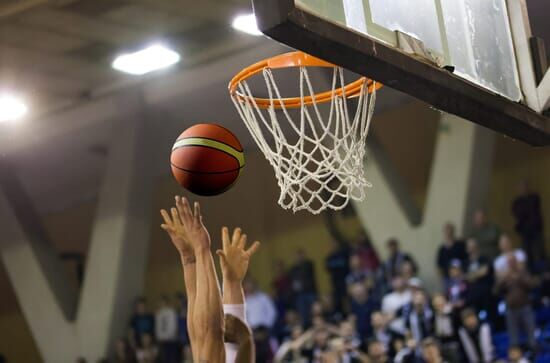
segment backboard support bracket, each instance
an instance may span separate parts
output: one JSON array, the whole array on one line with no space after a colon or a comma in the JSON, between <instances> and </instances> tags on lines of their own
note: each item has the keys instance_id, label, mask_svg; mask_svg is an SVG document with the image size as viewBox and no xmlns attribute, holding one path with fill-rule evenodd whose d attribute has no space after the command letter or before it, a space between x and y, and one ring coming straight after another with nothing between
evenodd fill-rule
<instances>
[{"instance_id":1,"label":"backboard support bracket","mask_svg":"<svg viewBox=\"0 0 550 363\"><path fill-rule=\"evenodd\" d=\"M293 0L252 0L259 29L266 35L282 43L366 76L432 105L439 110L456 115L493 130L536 147L550 145L550 118L536 112L524 105L514 102L455 75L424 60L414 58L400 50L310 13L296 6Z\"/></svg>"}]
</instances>

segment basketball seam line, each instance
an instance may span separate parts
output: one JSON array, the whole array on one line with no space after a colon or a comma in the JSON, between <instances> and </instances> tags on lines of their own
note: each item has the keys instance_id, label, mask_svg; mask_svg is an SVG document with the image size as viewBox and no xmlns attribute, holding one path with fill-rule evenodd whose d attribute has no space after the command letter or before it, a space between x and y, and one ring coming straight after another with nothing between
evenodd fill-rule
<instances>
[{"instance_id":1,"label":"basketball seam line","mask_svg":"<svg viewBox=\"0 0 550 363\"><path fill-rule=\"evenodd\" d=\"M232 169L232 171L237 170L245 166L246 164L244 161L244 156L243 158L243 162L242 166L241 164L238 158L237 158L233 155L223 150L205 145L198 145L190 144L188 145L183 145L179 146L176 148L172 149L172 152L179 149L187 147L202 147L207 148L221 152L233 158L241 166L237 169ZM192 172L194 171L189 171Z\"/></svg>"},{"instance_id":2,"label":"basketball seam line","mask_svg":"<svg viewBox=\"0 0 550 363\"><path fill-rule=\"evenodd\" d=\"M195 171L179 167L180 166L174 165L171 161L170 165L178 169L189 173L202 174L223 174L238 171L240 171L245 165L242 166L238 168L225 171L215 172L211 172Z\"/></svg>"},{"instance_id":3,"label":"basketball seam line","mask_svg":"<svg viewBox=\"0 0 550 363\"><path fill-rule=\"evenodd\" d=\"M201 136L185 136L187 137L179 138L176 141L176 142L192 138L204 139L213 141L221 143L233 149L238 152L244 152L242 145L240 150L229 144L223 141L221 141L217 139Z\"/></svg>"},{"instance_id":4,"label":"basketball seam line","mask_svg":"<svg viewBox=\"0 0 550 363\"><path fill-rule=\"evenodd\" d=\"M193 146L198 147L203 147L211 149L216 150L230 156L236 160L239 165L241 165L241 161L239 157L225 150L208 145L197 143L187 144L177 146L172 148L172 152L180 148ZM211 141L215 143L223 145L233 150L237 153L239 153L242 160L243 167L245 163L244 152L237 150L230 145L220 141L206 138L198 137L190 137L177 140L174 145L181 141L192 139L203 139Z\"/></svg>"}]
</instances>

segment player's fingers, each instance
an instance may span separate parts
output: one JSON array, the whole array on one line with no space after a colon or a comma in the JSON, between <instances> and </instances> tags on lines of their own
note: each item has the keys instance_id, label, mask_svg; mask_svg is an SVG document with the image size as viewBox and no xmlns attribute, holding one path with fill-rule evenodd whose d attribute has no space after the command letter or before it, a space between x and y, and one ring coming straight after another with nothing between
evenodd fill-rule
<instances>
[{"instance_id":1,"label":"player's fingers","mask_svg":"<svg viewBox=\"0 0 550 363\"><path fill-rule=\"evenodd\" d=\"M237 247L241 249L244 249L246 245L247 240L247 236L246 234L242 234L241 238L239 240Z\"/></svg>"},{"instance_id":2,"label":"player's fingers","mask_svg":"<svg viewBox=\"0 0 550 363\"><path fill-rule=\"evenodd\" d=\"M180 196L178 195L175 196L176 207L178 211L182 224L184 223L183 219L184 215L184 210L182 200Z\"/></svg>"},{"instance_id":3,"label":"player's fingers","mask_svg":"<svg viewBox=\"0 0 550 363\"><path fill-rule=\"evenodd\" d=\"M178 212L176 208L172 207L171 210L171 212L173 224L177 226L181 224L180 218Z\"/></svg>"},{"instance_id":4,"label":"player's fingers","mask_svg":"<svg viewBox=\"0 0 550 363\"><path fill-rule=\"evenodd\" d=\"M232 245L237 246L241 236L241 228L238 227L234 229L232 237Z\"/></svg>"},{"instance_id":5,"label":"player's fingers","mask_svg":"<svg viewBox=\"0 0 550 363\"><path fill-rule=\"evenodd\" d=\"M165 224L170 225L172 224L172 222L168 213L165 209L161 209L160 212L161 215L165 223Z\"/></svg>"},{"instance_id":6,"label":"player's fingers","mask_svg":"<svg viewBox=\"0 0 550 363\"><path fill-rule=\"evenodd\" d=\"M220 259L220 263L224 265L227 263L225 254L224 253L222 250L217 250L216 253L219 257Z\"/></svg>"},{"instance_id":7,"label":"player's fingers","mask_svg":"<svg viewBox=\"0 0 550 363\"><path fill-rule=\"evenodd\" d=\"M192 213L187 198L183 197L185 198L182 198L182 207L183 215L182 217L185 224L190 224L192 221Z\"/></svg>"},{"instance_id":8,"label":"player's fingers","mask_svg":"<svg viewBox=\"0 0 550 363\"><path fill-rule=\"evenodd\" d=\"M256 253L259 248L261 244L259 241L255 241L251 246L246 252L251 256Z\"/></svg>"},{"instance_id":9,"label":"player's fingers","mask_svg":"<svg viewBox=\"0 0 550 363\"><path fill-rule=\"evenodd\" d=\"M223 249L225 252L230 245L230 241L228 227L224 226L223 228L222 226L222 241Z\"/></svg>"},{"instance_id":10,"label":"player's fingers","mask_svg":"<svg viewBox=\"0 0 550 363\"><path fill-rule=\"evenodd\" d=\"M200 204L197 202L195 202L194 205L194 219L195 223L200 224L202 224L202 217L200 208Z\"/></svg>"}]
</instances>

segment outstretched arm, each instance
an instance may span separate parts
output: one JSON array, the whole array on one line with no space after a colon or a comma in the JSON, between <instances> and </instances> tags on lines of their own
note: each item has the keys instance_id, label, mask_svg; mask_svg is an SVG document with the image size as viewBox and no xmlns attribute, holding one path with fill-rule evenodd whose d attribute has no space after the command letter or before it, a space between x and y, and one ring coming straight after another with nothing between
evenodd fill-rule
<instances>
[{"instance_id":1,"label":"outstretched arm","mask_svg":"<svg viewBox=\"0 0 550 363\"><path fill-rule=\"evenodd\" d=\"M187 308L188 316L192 317L194 314L194 308L196 297L196 261L193 249L182 230L182 224L179 211L182 211L182 202L180 197L176 195L175 200L177 209L172 207L169 214L164 208L160 212L164 222L161 226L167 233L179 253L183 271L185 288L187 300ZM192 319L187 319L187 327L191 343L191 348L194 357L194 343L196 338Z\"/></svg>"},{"instance_id":2,"label":"outstretched arm","mask_svg":"<svg viewBox=\"0 0 550 363\"><path fill-rule=\"evenodd\" d=\"M194 253L196 282L195 299L193 310L193 315L188 314L188 318L191 322L194 338L193 345L194 361L200 363L224 363L225 357L223 336L224 332L224 324L221 297L216 273L210 248L210 237L202 221L199 204L195 203L193 213L187 200L183 198L180 206L181 212L177 211L180 218L172 218L180 237L183 241L188 241Z\"/></svg>"},{"instance_id":3,"label":"outstretched arm","mask_svg":"<svg viewBox=\"0 0 550 363\"><path fill-rule=\"evenodd\" d=\"M242 282L247 272L251 256L256 252L260 245L258 241L254 242L248 250L245 250L247 240L247 236L241 233L241 229L236 227L230 240L228 227L223 227L222 232L222 243L223 249L215 252L219 255L223 278L223 301L224 305L241 305L244 307L245 302ZM237 345L237 349L230 347L227 349L228 356L236 355L235 363L249 363L255 361L255 352L253 338L251 331L245 323L234 317L226 314L226 341Z\"/></svg>"}]
</instances>

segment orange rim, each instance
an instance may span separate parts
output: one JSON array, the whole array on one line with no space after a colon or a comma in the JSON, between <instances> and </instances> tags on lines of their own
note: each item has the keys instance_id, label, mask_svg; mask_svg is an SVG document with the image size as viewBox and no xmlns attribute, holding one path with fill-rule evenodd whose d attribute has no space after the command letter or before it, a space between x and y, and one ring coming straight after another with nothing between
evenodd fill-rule
<instances>
[{"instance_id":1,"label":"orange rim","mask_svg":"<svg viewBox=\"0 0 550 363\"><path fill-rule=\"evenodd\" d=\"M276 108L298 108L302 105L310 105L314 103L322 103L330 101L335 96L358 97L364 84L367 83L369 93L383 86L379 83L375 83L370 79L363 77L342 87L336 89L318 93L312 96L306 96L302 98L296 97L283 98L272 100L265 98L250 97L238 92L237 88L240 83L263 71L266 68L275 69L299 67L321 67L332 68L337 66L333 64L299 51L294 51L263 60L243 69L243 70L233 77L228 86L230 94L250 102L254 101L260 108L269 108L272 104Z\"/></svg>"}]
</instances>

